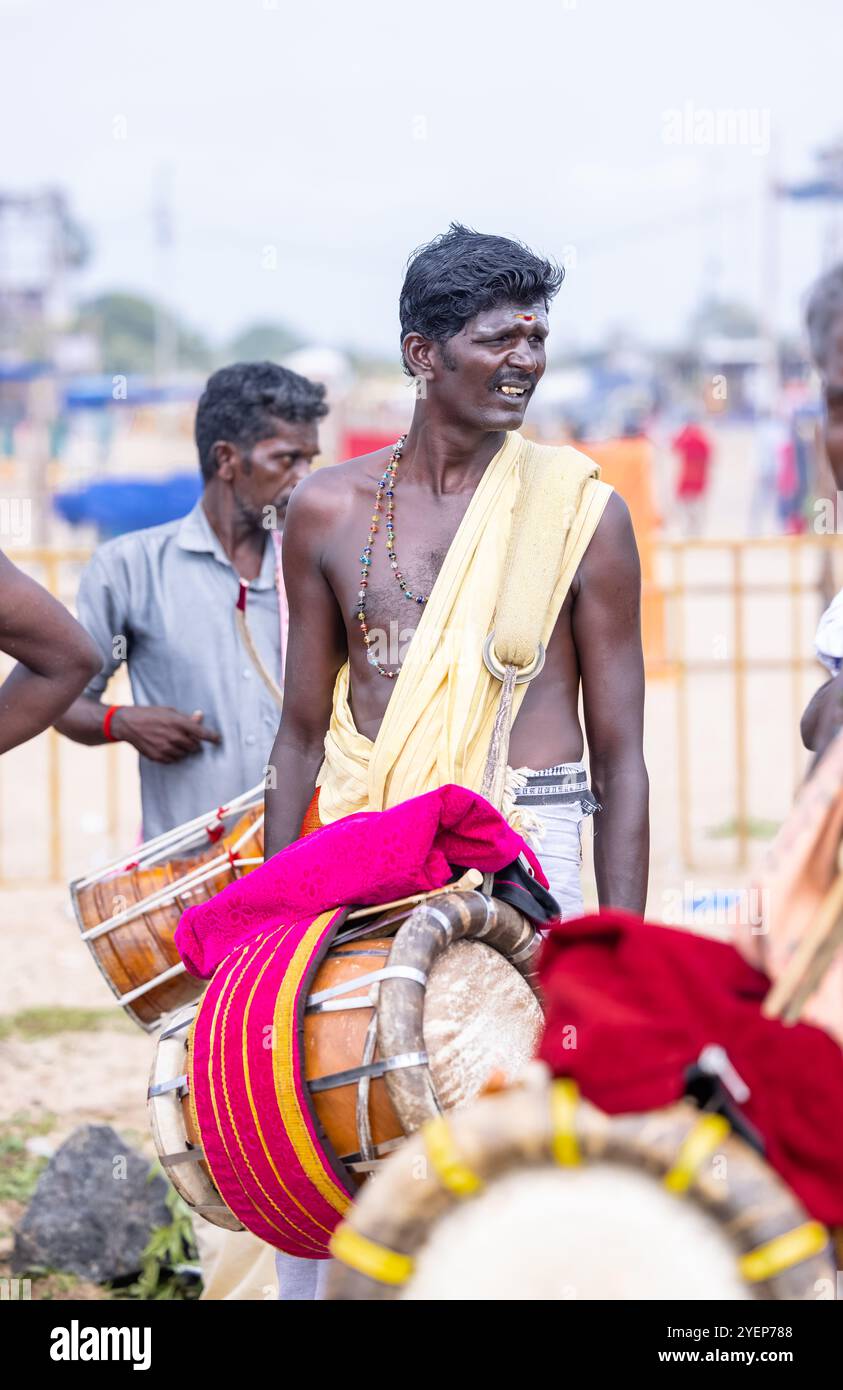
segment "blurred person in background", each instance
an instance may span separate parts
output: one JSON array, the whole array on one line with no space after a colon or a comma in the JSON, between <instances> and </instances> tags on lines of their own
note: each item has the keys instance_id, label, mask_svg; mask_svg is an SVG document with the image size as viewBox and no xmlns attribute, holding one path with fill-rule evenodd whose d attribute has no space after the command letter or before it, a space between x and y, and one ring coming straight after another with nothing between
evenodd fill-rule
<instances>
[{"instance_id":1,"label":"blurred person in background","mask_svg":"<svg viewBox=\"0 0 843 1390\"><path fill-rule=\"evenodd\" d=\"M702 532L704 507L709 488L712 447L707 434L693 416L689 417L683 427L671 442L671 448L680 460L676 483L676 502L683 534L688 538L700 536Z\"/></svg>"},{"instance_id":2,"label":"blurred person in background","mask_svg":"<svg viewBox=\"0 0 843 1390\"><path fill-rule=\"evenodd\" d=\"M248 581L248 614L251 639L265 670L282 686L287 607L280 567L280 537L290 496L319 453L318 423L327 413L324 387L271 362L233 364L212 374L198 403L195 436L204 485L201 498L185 518L109 540L97 550L83 575L78 596L78 617L98 648L97 673L55 727L82 745L127 741L139 752L144 838L149 839L191 820L263 782L278 721L278 706L242 639L235 615L242 580ZM225 1231L193 1216L204 1281L203 1299L262 1299L276 1292L274 1252L250 1233ZM108 705L103 698L108 682L125 660L135 703L129 706Z\"/></svg>"},{"instance_id":3,"label":"blurred person in background","mask_svg":"<svg viewBox=\"0 0 843 1390\"><path fill-rule=\"evenodd\" d=\"M767 409L761 414L755 430L756 452L756 472L749 512L748 529L750 535L757 536L777 531L779 519L777 504L777 492L782 462L782 453L788 442L788 429L782 416L778 411Z\"/></svg>"},{"instance_id":4,"label":"blurred person in background","mask_svg":"<svg viewBox=\"0 0 843 1390\"><path fill-rule=\"evenodd\" d=\"M842 520L836 514L836 505L843 490L843 263L822 276L812 289L807 305L806 318L812 359L820 375L823 407L822 434L825 448L837 491L835 513L837 528ZM802 717L801 730L804 745L819 755L843 726L843 589L835 597L820 619L815 640L816 656L829 672L830 678L813 696Z\"/></svg>"},{"instance_id":5,"label":"blurred person in background","mask_svg":"<svg viewBox=\"0 0 843 1390\"><path fill-rule=\"evenodd\" d=\"M0 649L17 663L0 687L0 754L29 740L50 726L68 708L99 670L101 658L92 640L64 607L43 588L22 572L0 551Z\"/></svg>"},{"instance_id":6,"label":"blurred person in background","mask_svg":"<svg viewBox=\"0 0 843 1390\"><path fill-rule=\"evenodd\" d=\"M245 650L234 615L242 580L248 581L248 618L252 639L267 672L283 684L282 623L286 610L276 546L293 488L308 473L319 449L318 422L327 412L323 387L271 362L237 364L213 373L198 404L195 435L204 485L202 496L185 518L114 538L98 548L83 575L78 596L79 619L101 652L101 670L55 726L71 740L89 745L128 741L139 752L144 838L149 839L186 822L262 782L278 719L278 705ZM109 681L125 661L135 702L129 706L111 707L102 699Z\"/></svg>"}]
</instances>

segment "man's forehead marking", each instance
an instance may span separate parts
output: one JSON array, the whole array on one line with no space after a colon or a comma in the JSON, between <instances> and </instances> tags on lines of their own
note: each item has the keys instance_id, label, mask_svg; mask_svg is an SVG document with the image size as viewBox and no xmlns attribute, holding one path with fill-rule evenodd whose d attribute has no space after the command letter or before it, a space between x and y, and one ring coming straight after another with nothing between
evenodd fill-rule
<instances>
[{"instance_id":1,"label":"man's forehead marking","mask_svg":"<svg viewBox=\"0 0 843 1390\"><path fill-rule=\"evenodd\" d=\"M527 322L535 322L538 316L534 313L527 313L517 312L513 315L515 319Z\"/></svg>"}]
</instances>

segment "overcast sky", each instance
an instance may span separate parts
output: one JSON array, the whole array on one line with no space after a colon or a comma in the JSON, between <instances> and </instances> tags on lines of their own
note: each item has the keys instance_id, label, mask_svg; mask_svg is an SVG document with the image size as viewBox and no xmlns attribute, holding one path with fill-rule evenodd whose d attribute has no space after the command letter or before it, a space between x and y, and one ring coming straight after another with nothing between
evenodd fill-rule
<instances>
[{"instance_id":1,"label":"overcast sky","mask_svg":"<svg viewBox=\"0 0 843 1390\"><path fill-rule=\"evenodd\" d=\"M397 344L397 295L409 250L458 219L485 231L514 235L568 263L569 271L551 322L557 343L592 345L613 327L625 327L653 344L676 340L705 287L761 305L764 280L762 193L774 170L785 179L809 174L815 149L843 132L840 97L843 14L839 0L574 0L397 3L266 0L0 0L4 60L0 99L4 157L0 187L17 191L61 183L94 242L96 256L81 285L86 292L109 288L161 293L198 327L219 339L255 319L285 319L309 339L391 352ZM781 326L796 327L802 293L821 265L828 209L804 204L780 212L781 275L775 310ZM170 183L174 245L167 257L156 249L151 211L158 188ZM706 144L707 120L729 110L746 113L723 143Z\"/></svg>"}]
</instances>

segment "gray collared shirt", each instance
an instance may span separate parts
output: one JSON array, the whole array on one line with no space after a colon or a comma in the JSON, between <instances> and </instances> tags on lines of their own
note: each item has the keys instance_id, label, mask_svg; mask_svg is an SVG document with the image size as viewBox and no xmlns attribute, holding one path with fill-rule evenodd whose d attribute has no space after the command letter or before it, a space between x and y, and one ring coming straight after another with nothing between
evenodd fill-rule
<instances>
[{"instance_id":1,"label":"gray collared shirt","mask_svg":"<svg viewBox=\"0 0 843 1390\"><path fill-rule=\"evenodd\" d=\"M109 540L97 550L83 573L78 596L78 619L102 651L103 668L84 693L99 700L113 674L126 659L135 704L174 707L188 714L202 709L205 725L221 734L221 745L203 742L200 751L170 765L139 757L144 838L148 839L220 805L262 781L281 714L243 646L235 621L235 605L239 590L239 578L209 522L200 500L186 518ZM260 576L250 584L247 613L252 638L268 671L281 681L281 641L273 543L267 535Z\"/></svg>"}]
</instances>

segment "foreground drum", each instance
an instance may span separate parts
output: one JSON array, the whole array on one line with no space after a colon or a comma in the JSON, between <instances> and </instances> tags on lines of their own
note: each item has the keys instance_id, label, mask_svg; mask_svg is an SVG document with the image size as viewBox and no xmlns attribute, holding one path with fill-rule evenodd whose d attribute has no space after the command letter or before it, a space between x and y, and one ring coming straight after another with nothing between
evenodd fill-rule
<instances>
[{"instance_id":1,"label":"foreground drum","mask_svg":"<svg viewBox=\"0 0 843 1390\"><path fill-rule=\"evenodd\" d=\"M196 1010L186 1074L205 1163L223 1200L247 1228L288 1254L325 1257L331 1232L367 1173L427 1118L471 1100L491 1078L512 1078L534 1051L543 1018L528 978L539 940L531 924L509 906L471 891L436 894L412 910L381 913L364 925L336 934L337 914L326 913L291 947L287 928L279 928L232 952L219 968Z\"/></svg>"},{"instance_id":2,"label":"foreground drum","mask_svg":"<svg viewBox=\"0 0 843 1390\"><path fill-rule=\"evenodd\" d=\"M186 974L172 940L182 912L190 905L210 899L231 881L263 863L263 787L257 787L229 804L140 846L134 854L71 884L70 893L82 936L119 1003L142 1028L153 1029L165 1013L197 997L205 985Z\"/></svg>"},{"instance_id":3,"label":"foreground drum","mask_svg":"<svg viewBox=\"0 0 843 1390\"><path fill-rule=\"evenodd\" d=\"M529 1081L427 1124L380 1167L334 1235L328 1297L339 1300L824 1299L834 1298L834 1272L825 1227L811 1220L778 1176L716 1116L704 1115L686 1103L646 1115L606 1116L578 1098L571 1081L550 1081L543 1067L534 1063Z\"/></svg>"}]
</instances>

